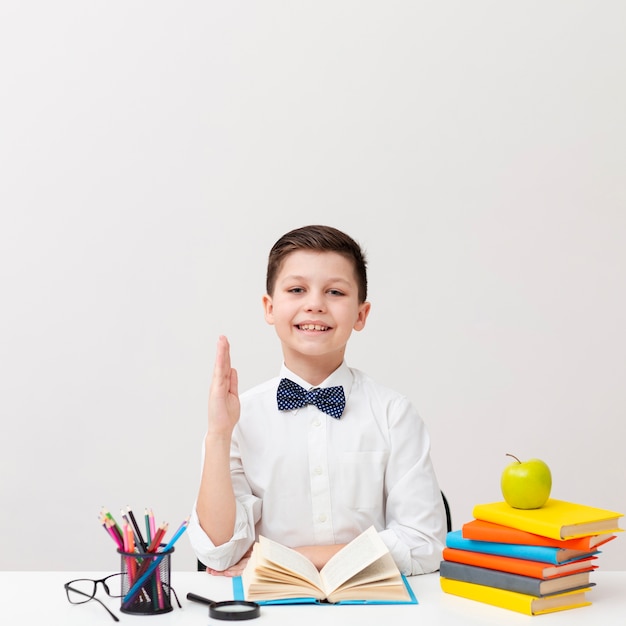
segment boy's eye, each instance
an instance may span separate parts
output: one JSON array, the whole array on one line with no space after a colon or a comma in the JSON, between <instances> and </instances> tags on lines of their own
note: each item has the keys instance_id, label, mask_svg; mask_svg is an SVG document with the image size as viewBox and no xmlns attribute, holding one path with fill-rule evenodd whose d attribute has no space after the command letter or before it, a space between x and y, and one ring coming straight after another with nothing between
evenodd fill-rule
<instances>
[{"instance_id":1,"label":"boy's eye","mask_svg":"<svg viewBox=\"0 0 626 626\"><path fill-rule=\"evenodd\" d=\"M343 296L344 294L343 292L337 289L331 289L327 292L330 294L336 296Z\"/></svg>"},{"instance_id":2,"label":"boy's eye","mask_svg":"<svg viewBox=\"0 0 626 626\"><path fill-rule=\"evenodd\" d=\"M304 292L304 289L300 287L289 288L288 291L290 293L300 293Z\"/></svg>"}]
</instances>

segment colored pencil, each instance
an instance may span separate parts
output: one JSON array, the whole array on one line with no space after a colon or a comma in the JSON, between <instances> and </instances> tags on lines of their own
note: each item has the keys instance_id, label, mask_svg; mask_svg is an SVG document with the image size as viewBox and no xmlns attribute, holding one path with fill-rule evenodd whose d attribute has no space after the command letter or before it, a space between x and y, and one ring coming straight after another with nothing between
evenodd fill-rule
<instances>
[{"instance_id":1,"label":"colored pencil","mask_svg":"<svg viewBox=\"0 0 626 626\"><path fill-rule=\"evenodd\" d=\"M120 538L115 530L113 523L109 518L104 518L103 526L109 535L111 536L118 547L118 549L123 550L123 544Z\"/></svg>"},{"instance_id":2,"label":"colored pencil","mask_svg":"<svg viewBox=\"0 0 626 626\"><path fill-rule=\"evenodd\" d=\"M123 540L124 552L130 552L128 538L128 524L124 523L123 526Z\"/></svg>"},{"instance_id":3,"label":"colored pencil","mask_svg":"<svg viewBox=\"0 0 626 626\"><path fill-rule=\"evenodd\" d=\"M147 549L147 545L144 540L140 530L133 512L129 505L127 508L128 517L131 523L135 534L136 540L144 553Z\"/></svg>"},{"instance_id":4,"label":"colored pencil","mask_svg":"<svg viewBox=\"0 0 626 626\"><path fill-rule=\"evenodd\" d=\"M164 607L164 596L163 592L162 583L158 569L154 575L156 580L157 594L157 598L158 608L163 609Z\"/></svg>"},{"instance_id":5,"label":"colored pencil","mask_svg":"<svg viewBox=\"0 0 626 626\"><path fill-rule=\"evenodd\" d=\"M154 514L152 510L150 508L149 513L150 533L151 537L154 537L156 533L156 526Z\"/></svg>"},{"instance_id":6,"label":"colored pencil","mask_svg":"<svg viewBox=\"0 0 626 626\"><path fill-rule=\"evenodd\" d=\"M165 534L169 524L163 523L156 531L154 517L151 509L148 518L148 524L150 527L150 534L152 538L150 542L150 546L147 549L148 552L156 552L160 546L161 539ZM164 601L162 583L160 577L160 573L157 569L153 578L153 593L155 602L158 608L164 608Z\"/></svg>"},{"instance_id":7,"label":"colored pencil","mask_svg":"<svg viewBox=\"0 0 626 626\"><path fill-rule=\"evenodd\" d=\"M112 523L116 533L117 534L119 539L122 540L123 536L122 531L119 525L108 510L103 507L101 514L105 517L109 519Z\"/></svg>"},{"instance_id":8,"label":"colored pencil","mask_svg":"<svg viewBox=\"0 0 626 626\"><path fill-rule=\"evenodd\" d=\"M160 545L161 540L166 532L168 528L168 523L163 522L159 527L156 532L156 533L152 539L150 546L148 546L147 552L156 552Z\"/></svg>"},{"instance_id":9,"label":"colored pencil","mask_svg":"<svg viewBox=\"0 0 626 626\"><path fill-rule=\"evenodd\" d=\"M147 507L144 512L144 517L146 532L146 552L147 550L147 546L149 546L151 542L152 535L152 531L150 523L150 518Z\"/></svg>"},{"instance_id":10,"label":"colored pencil","mask_svg":"<svg viewBox=\"0 0 626 626\"><path fill-rule=\"evenodd\" d=\"M133 539L132 532L128 524L124 522L123 527L123 537L124 541L123 545L125 554L134 552ZM125 557L129 582L131 586L137 575L137 565L135 559L129 555Z\"/></svg>"}]
</instances>

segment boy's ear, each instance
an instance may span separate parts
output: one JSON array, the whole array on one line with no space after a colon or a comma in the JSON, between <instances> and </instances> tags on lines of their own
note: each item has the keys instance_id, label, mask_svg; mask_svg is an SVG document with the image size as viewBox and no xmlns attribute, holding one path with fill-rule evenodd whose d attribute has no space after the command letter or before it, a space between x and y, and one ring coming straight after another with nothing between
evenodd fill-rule
<instances>
[{"instance_id":1,"label":"boy's ear","mask_svg":"<svg viewBox=\"0 0 626 626\"><path fill-rule=\"evenodd\" d=\"M274 324L273 311L273 302L271 296L265 294L262 299L265 319L268 324L272 325Z\"/></svg>"},{"instance_id":2,"label":"boy's ear","mask_svg":"<svg viewBox=\"0 0 626 626\"><path fill-rule=\"evenodd\" d=\"M362 330L365 326L366 320L369 314L371 307L371 303L365 302L360 305L357 319L354 325L354 330L358 331Z\"/></svg>"}]
</instances>

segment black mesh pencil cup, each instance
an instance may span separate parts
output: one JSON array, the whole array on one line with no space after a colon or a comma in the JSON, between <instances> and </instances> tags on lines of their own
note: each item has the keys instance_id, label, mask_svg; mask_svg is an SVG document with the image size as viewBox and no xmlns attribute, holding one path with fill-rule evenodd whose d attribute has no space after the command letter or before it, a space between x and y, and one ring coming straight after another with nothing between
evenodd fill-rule
<instances>
[{"instance_id":1,"label":"black mesh pencil cup","mask_svg":"<svg viewBox=\"0 0 626 626\"><path fill-rule=\"evenodd\" d=\"M171 555L174 551L173 547L166 552L143 553L118 551L121 556L121 568L122 577L121 589L122 599L120 611L128 614L151 615L164 613L172 611L170 578L171 570Z\"/></svg>"}]
</instances>

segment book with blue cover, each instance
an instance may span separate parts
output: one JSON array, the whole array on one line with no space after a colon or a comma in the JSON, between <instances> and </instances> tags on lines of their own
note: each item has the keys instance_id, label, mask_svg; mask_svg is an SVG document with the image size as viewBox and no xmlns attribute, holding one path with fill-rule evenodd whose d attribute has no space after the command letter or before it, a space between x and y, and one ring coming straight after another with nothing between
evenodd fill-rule
<instances>
[{"instance_id":1,"label":"book with blue cover","mask_svg":"<svg viewBox=\"0 0 626 626\"><path fill-rule=\"evenodd\" d=\"M561 564L590 557L600 553L596 550L588 551L574 550L563 548L522 544L513 544L490 542L463 538L461 530L449 532L446 538L446 547L462 550L509 557L555 564Z\"/></svg>"},{"instance_id":2,"label":"book with blue cover","mask_svg":"<svg viewBox=\"0 0 626 626\"><path fill-rule=\"evenodd\" d=\"M417 600L407 580L400 572L392 556L376 530L371 526L335 554L319 572L311 561L299 552L262 536L254 545L251 556L241 576L233 581L234 599L253 601L262 604L291 604L314 603L349 604L417 604Z\"/></svg>"}]
</instances>

